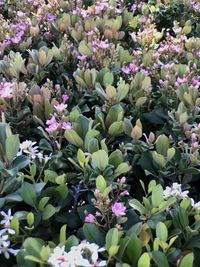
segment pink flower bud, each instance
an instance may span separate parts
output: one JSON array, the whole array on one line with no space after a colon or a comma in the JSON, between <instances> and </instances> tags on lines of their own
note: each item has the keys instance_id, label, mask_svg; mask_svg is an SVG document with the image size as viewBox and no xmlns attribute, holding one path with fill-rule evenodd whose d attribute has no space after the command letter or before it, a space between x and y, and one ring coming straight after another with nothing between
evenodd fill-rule
<instances>
[{"instance_id":1,"label":"pink flower bud","mask_svg":"<svg viewBox=\"0 0 200 267\"><path fill-rule=\"evenodd\" d=\"M126 177L124 175L120 180L120 184L123 185L126 181Z\"/></svg>"},{"instance_id":2,"label":"pink flower bud","mask_svg":"<svg viewBox=\"0 0 200 267\"><path fill-rule=\"evenodd\" d=\"M91 214L88 214L85 218L85 222L90 223L94 223L95 219L95 216Z\"/></svg>"}]
</instances>

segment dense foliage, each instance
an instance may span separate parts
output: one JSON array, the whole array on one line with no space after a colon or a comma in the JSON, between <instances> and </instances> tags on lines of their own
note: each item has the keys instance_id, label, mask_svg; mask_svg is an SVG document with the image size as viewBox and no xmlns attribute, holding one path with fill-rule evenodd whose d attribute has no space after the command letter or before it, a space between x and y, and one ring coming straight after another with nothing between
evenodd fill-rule
<instances>
[{"instance_id":1,"label":"dense foliage","mask_svg":"<svg viewBox=\"0 0 200 267\"><path fill-rule=\"evenodd\" d=\"M51 266L57 267L99 266L136 267L163 266L196 267L200 266L200 102L200 0L152 0L146 1L114 0L5 0L0 2L0 191L0 266L18 266L22 267Z\"/></svg>"}]
</instances>

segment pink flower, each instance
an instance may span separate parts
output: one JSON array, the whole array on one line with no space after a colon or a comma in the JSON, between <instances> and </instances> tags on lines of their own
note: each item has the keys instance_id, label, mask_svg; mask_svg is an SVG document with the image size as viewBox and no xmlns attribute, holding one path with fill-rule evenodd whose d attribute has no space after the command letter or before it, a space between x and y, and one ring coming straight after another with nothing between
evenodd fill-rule
<instances>
[{"instance_id":1,"label":"pink flower","mask_svg":"<svg viewBox=\"0 0 200 267\"><path fill-rule=\"evenodd\" d=\"M137 65L133 62L131 63L130 63L129 67L132 72L134 72L138 71L138 69Z\"/></svg>"},{"instance_id":2,"label":"pink flower","mask_svg":"<svg viewBox=\"0 0 200 267\"><path fill-rule=\"evenodd\" d=\"M0 97L10 99L14 96L12 96L14 85L12 83L8 82L3 82L1 83L0 84Z\"/></svg>"},{"instance_id":3,"label":"pink flower","mask_svg":"<svg viewBox=\"0 0 200 267\"><path fill-rule=\"evenodd\" d=\"M45 128L48 133L52 133L56 131L57 131L60 126L60 124L56 122L57 123L49 125L49 127Z\"/></svg>"},{"instance_id":4,"label":"pink flower","mask_svg":"<svg viewBox=\"0 0 200 267\"><path fill-rule=\"evenodd\" d=\"M121 69L123 73L128 74L126 75L130 74L131 71L129 67L126 67L124 65Z\"/></svg>"},{"instance_id":5,"label":"pink flower","mask_svg":"<svg viewBox=\"0 0 200 267\"><path fill-rule=\"evenodd\" d=\"M52 116L52 118L46 121L46 124L49 125L57 123L55 116Z\"/></svg>"},{"instance_id":6,"label":"pink flower","mask_svg":"<svg viewBox=\"0 0 200 267\"><path fill-rule=\"evenodd\" d=\"M194 142L193 144L192 142L192 147L194 148L198 148L199 146L198 142Z\"/></svg>"},{"instance_id":7,"label":"pink flower","mask_svg":"<svg viewBox=\"0 0 200 267\"><path fill-rule=\"evenodd\" d=\"M67 94L63 94L65 95L62 95L62 99L64 103L69 99L69 96Z\"/></svg>"},{"instance_id":8,"label":"pink flower","mask_svg":"<svg viewBox=\"0 0 200 267\"><path fill-rule=\"evenodd\" d=\"M87 56L83 55L80 56L79 54L78 59L81 61L86 61L87 60Z\"/></svg>"},{"instance_id":9,"label":"pink flower","mask_svg":"<svg viewBox=\"0 0 200 267\"><path fill-rule=\"evenodd\" d=\"M72 128L72 126L70 122L63 122L62 125L62 129L67 130L71 130Z\"/></svg>"},{"instance_id":10,"label":"pink flower","mask_svg":"<svg viewBox=\"0 0 200 267\"><path fill-rule=\"evenodd\" d=\"M46 121L46 123L48 126L49 127L45 128L48 133L52 133L56 131L57 131L60 126L60 123L57 122L55 116L51 116L53 117L51 119Z\"/></svg>"},{"instance_id":11,"label":"pink flower","mask_svg":"<svg viewBox=\"0 0 200 267\"><path fill-rule=\"evenodd\" d=\"M95 216L91 214L88 214L85 218L85 222L90 223L94 223L95 219Z\"/></svg>"},{"instance_id":12,"label":"pink flower","mask_svg":"<svg viewBox=\"0 0 200 267\"><path fill-rule=\"evenodd\" d=\"M117 202L112 206L112 211L113 213L116 217L120 217L125 215L126 207L124 207L123 203Z\"/></svg>"},{"instance_id":13,"label":"pink flower","mask_svg":"<svg viewBox=\"0 0 200 267\"><path fill-rule=\"evenodd\" d=\"M124 184L126 181L126 177L124 175L120 180L120 184Z\"/></svg>"},{"instance_id":14,"label":"pink flower","mask_svg":"<svg viewBox=\"0 0 200 267\"><path fill-rule=\"evenodd\" d=\"M126 190L125 190L119 194L121 195L119 196L128 196L129 194L130 193Z\"/></svg>"},{"instance_id":15,"label":"pink flower","mask_svg":"<svg viewBox=\"0 0 200 267\"><path fill-rule=\"evenodd\" d=\"M62 103L60 104L54 105L54 107L58 112L62 112L66 110L67 106L67 104Z\"/></svg>"}]
</instances>

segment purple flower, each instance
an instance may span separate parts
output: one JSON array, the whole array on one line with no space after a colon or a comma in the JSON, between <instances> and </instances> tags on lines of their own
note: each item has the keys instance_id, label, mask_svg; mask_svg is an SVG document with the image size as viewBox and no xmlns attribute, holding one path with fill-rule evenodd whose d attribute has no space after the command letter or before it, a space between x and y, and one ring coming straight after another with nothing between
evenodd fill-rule
<instances>
[{"instance_id":1,"label":"purple flower","mask_svg":"<svg viewBox=\"0 0 200 267\"><path fill-rule=\"evenodd\" d=\"M113 213L116 217L120 217L125 215L126 207L124 207L123 203L117 202L112 206L112 211Z\"/></svg>"},{"instance_id":2,"label":"purple flower","mask_svg":"<svg viewBox=\"0 0 200 267\"><path fill-rule=\"evenodd\" d=\"M129 75L131 71L129 67L122 66L124 67L121 68L122 72L123 72L128 75Z\"/></svg>"},{"instance_id":3,"label":"purple flower","mask_svg":"<svg viewBox=\"0 0 200 267\"><path fill-rule=\"evenodd\" d=\"M123 185L126 181L126 177L124 175L120 180L120 184L122 184Z\"/></svg>"},{"instance_id":4,"label":"purple flower","mask_svg":"<svg viewBox=\"0 0 200 267\"><path fill-rule=\"evenodd\" d=\"M72 128L72 126L70 122L63 122L62 125L62 129L67 130L71 130Z\"/></svg>"},{"instance_id":5,"label":"purple flower","mask_svg":"<svg viewBox=\"0 0 200 267\"><path fill-rule=\"evenodd\" d=\"M64 103L69 99L69 96L67 94L63 94L65 95L62 95L62 99Z\"/></svg>"},{"instance_id":6,"label":"purple flower","mask_svg":"<svg viewBox=\"0 0 200 267\"><path fill-rule=\"evenodd\" d=\"M62 103L60 104L54 105L54 108L59 112L64 112L66 110L67 106L67 104Z\"/></svg>"},{"instance_id":7,"label":"purple flower","mask_svg":"<svg viewBox=\"0 0 200 267\"><path fill-rule=\"evenodd\" d=\"M91 214L88 214L85 218L85 222L90 223L94 223L95 219L95 216Z\"/></svg>"}]
</instances>

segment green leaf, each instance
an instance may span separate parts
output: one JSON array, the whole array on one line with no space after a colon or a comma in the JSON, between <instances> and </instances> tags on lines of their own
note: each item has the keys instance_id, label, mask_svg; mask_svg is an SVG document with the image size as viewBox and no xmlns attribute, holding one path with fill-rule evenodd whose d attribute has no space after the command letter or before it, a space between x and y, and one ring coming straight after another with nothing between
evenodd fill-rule
<instances>
[{"instance_id":1,"label":"green leaf","mask_svg":"<svg viewBox=\"0 0 200 267\"><path fill-rule=\"evenodd\" d=\"M113 246L117 246L119 242L119 232L117 228L113 228L109 230L106 236L106 249L109 253L109 249Z\"/></svg>"},{"instance_id":2,"label":"green leaf","mask_svg":"<svg viewBox=\"0 0 200 267\"><path fill-rule=\"evenodd\" d=\"M123 157L122 152L118 149L114 151L110 154L109 159L109 164L114 166L115 168L123 162Z\"/></svg>"},{"instance_id":3,"label":"green leaf","mask_svg":"<svg viewBox=\"0 0 200 267\"><path fill-rule=\"evenodd\" d=\"M85 156L84 152L80 149L78 149L77 156L78 161L81 167L85 166L84 165L85 160Z\"/></svg>"},{"instance_id":4,"label":"green leaf","mask_svg":"<svg viewBox=\"0 0 200 267\"><path fill-rule=\"evenodd\" d=\"M87 149L90 154L92 154L97 151L99 150L99 142L96 138L92 138L88 143L88 145Z\"/></svg>"},{"instance_id":5,"label":"green leaf","mask_svg":"<svg viewBox=\"0 0 200 267\"><path fill-rule=\"evenodd\" d=\"M162 168L164 168L166 166L166 162L165 158L162 154L158 154L155 150L152 154L152 157L155 163L156 163Z\"/></svg>"},{"instance_id":6,"label":"green leaf","mask_svg":"<svg viewBox=\"0 0 200 267\"><path fill-rule=\"evenodd\" d=\"M18 135L11 135L7 137L6 140L5 146L6 150L6 156L9 162L12 163L13 160L16 156L19 150L20 143Z\"/></svg>"},{"instance_id":7,"label":"green leaf","mask_svg":"<svg viewBox=\"0 0 200 267\"><path fill-rule=\"evenodd\" d=\"M109 135L114 136L120 135L123 131L123 122L121 121L117 122L113 122L110 126L108 130Z\"/></svg>"},{"instance_id":8,"label":"green leaf","mask_svg":"<svg viewBox=\"0 0 200 267\"><path fill-rule=\"evenodd\" d=\"M115 171L115 175L118 176L127 172L132 168L125 162L124 162L120 164L119 164Z\"/></svg>"},{"instance_id":9,"label":"green leaf","mask_svg":"<svg viewBox=\"0 0 200 267\"><path fill-rule=\"evenodd\" d=\"M179 267L193 267L194 258L194 254L192 253L187 254L186 256L184 256L179 265Z\"/></svg>"},{"instance_id":10,"label":"green leaf","mask_svg":"<svg viewBox=\"0 0 200 267\"><path fill-rule=\"evenodd\" d=\"M98 227L94 224L91 224L85 223L83 227L83 232L85 236L85 237L89 242L93 242L99 245L99 246L103 246L105 241L105 238L103 232L100 231Z\"/></svg>"},{"instance_id":11,"label":"green leaf","mask_svg":"<svg viewBox=\"0 0 200 267\"><path fill-rule=\"evenodd\" d=\"M132 264L136 264L142 252L142 244L141 240L137 237L135 233L132 233L130 237L130 240L127 246L127 254L129 259Z\"/></svg>"},{"instance_id":12,"label":"green leaf","mask_svg":"<svg viewBox=\"0 0 200 267\"><path fill-rule=\"evenodd\" d=\"M55 207L50 204L47 204L44 209L42 216L43 221L44 220L47 220L48 219L54 215L56 211Z\"/></svg>"},{"instance_id":13,"label":"green leaf","mask_svg":"<svg viewBox=\"0 0 200 267\"><path fill-rule=\"evenodd\" d=\"M99 135L99 131L92 129L90 130L86 133L86 134L84 143L86 144L84 144L86 149L87 149L90 141L91 140L95 137Z\"/></svg>"},{"instance_id":14,"label":"green leaf","mask_svg":"<svg viewBox=\"0 0 200 267\"><path fill-rule=\"evenodd\" d=\"M30 184L26 182L24 182L20 190L20 193L22 197L24 202L33 207L36 207L36 198L37 200L36 192L33 185Z\"/></svg>"},{"instance_id":15,"label":"green leaf","mask_svg":"<svg viewBox=\"0 0 200 267\"><path fill-rule=\"evenodd\" d=\"M152 192L152 196L151 200L152 200L153 207L158 207L160 203L164 200L163 195L163 189L161 185L157 185L153 188Z\"/></svg>"},{"instance_id":16,"label":"green leaf","mask_svg":"<svg viewBox=\"0 0 200 267\"><path fill-rule=\"evenodd\" d=\"M160 240L166 242L168 238L168 230L166 226L163 222L159 222L158 224L157 222L156 229L156 235L159 239Z\"/></svg>"},{"instance_id":17,"label":"green leaf","mask_svg":"<svg viewBox=\"0 0 200 267\"><path fill-rule=\"evenodd\" d=\"M75 235L71 235L66 241L66 242L65 246L67 251L69 251L70 250L72 246L77 246L79 244L79 240L78 239Z\"/></svg>"},{"instance_id":18,"label":"green leaf","mask_svg":"<svg viewBox=\"0 0 200 267\"><path fill-rule=\"evenodd\" d=\"M36 257L31 255L29 255L25 256L25 259L28 260L38 263L42 264L44 262L42 260Z\"/></svg>"},{"instance_id":19,"label":"green leaf","mask_svg":"<svg viewBox=\"0 0 200 267\"><path fill-rule=\"evenodd\" d=\"M139 259L138 263L138 267L150 267L150 258L148 253L143 253L141 257Z\"/></svg>"},{"instance_id":20,"label":"green leaf","mask_svg":"<svg viewBox=\"0 0 200 267\"><path fill-rule=\"evenodd\" d=\"M129 91L129 85L124 83L124 82L118 86L117 91L117 101L119 102L124 99L127 95Z\"/></svg>"},{"instance_id":21,"label":"green leaf","mask_svg":"<svg viewBox=\"0 0 200 267\"><path fill-rule=\"evenodd\" d=\"M44 176L45 174L44 179L44 180L47 184L48 181L54 183L56 183L56 177L59 175L57 173L51 170L48 170L48 169L44 171Z\"/></svg>"},{"instance_id":22,"label":"green leaf","mask_svg":"<svg viewBox=\"0 0 200 267\"><path fill-rule=\"evenodd\" d=\"M185 208L180 207L179 206L179 210L178 217L179 215L179 220L184 230L189 224L188 212L184 209Z\"/></svg>"},{"instance_id":23,"label":"green leaf","mask_svg":"<svg viewBox=\"0 0 200 267\"><path fill-rule=\"evenodd\" d=\"M169 267L169 264L167 258L164 253L163 253L160 251L154 251L153 250L152 255L153 260L158 267Z\"/></svg>"},{"instance_id":24,"label":"green leaf","mask_svg":"<svg viewBox=\"0 0 200 267\"><path fill-rule=\"evenodd\" d=\"M92 155L92 163L96 166L101 170L103 171L108 165L108 157L107 153L103 150L99 150L95 152Z\"/></svg>"},{"instance_id":25,"label":"green leaf","mask_svg":"<svg viewBox=\"0 0 200 267\"><path fill-rule=\"evenodd\" d=\"M11 228L15 230L15 234L18 235L19 233L19 221L17 217L14 217L11 222L10 228Z\"/></svg>"},{"instance_id":26,"label":"green leaf","mask_svg":"<svg viewBox=\"0 0 200 267\"><path fill-rule=\"evenodd\" d=\"M168 137L164 135L161 135L157 138L156 143L156 147L157 153L163 155L163 156L167 156L167 152L169 148L169 141Z\"/></svg>"},{"instance_id":27,"label":"green leaf","mask_svg":"<svg viewBox=\"0 0 200 267\"><path fill-rule=\"evenodd\" d=\"M65 244L66 240L66 231L67 225L63 225L60 230L60 234L59 241L61 244Z\"/></svg>"},{"instance_id":28,"label":"green leaf","mask_svg":"<svg viewBox=\"0 0 200 267\"><path fill-rule=\"evenodd\" d=\"M41 212L42 210L43 212L44 208L48 202L50 198L51 197L44 197L39 201L38 208Z\"/></svg>"},{"instance_id":29,"label":"green leaf","mask_svg":"<svg viewBox=\"0 0 200 267\"><path fill-rule=\"evenodd\" d=\"M67 179L65 174L64 174L57 176L55 181L57 185L58 184L61 185L61 184L65 184L66 183L66 179Z\"/></svg>"},{"instance_id":30,"label":"green leaf","mask_svg":"<svg viewBox=\"0 0 200 267\"><path fill-rule=\"evenodd\" d=\"M34 214L31 212L30 211L27 215L27 222L29 227L31 227L34 223Z\"/></svg>"},{"instance_id":31,"label":"green leaf","mask_svg":"<svg viewBox=\"0 0 200 267\"><path fill-rule=\"evenodd\" d=\"M167 160L170 161L174 156L176 151L174 147L170 148L167 150Z\"/></svg>"},{"instance_id":32,"label":"green leaf","mask_svg":"<svg viewBox=\"0 0 200 267\"><path fill-rule=\"evenodd\" d=\"M119 247L120 246L111 246L108 251L109 256L112 257L118 253Z\"/></svg>"},{"instance_id":33,"label":"green leaf","mask_svg":"<svg viewBox=\"0 0 200 267\"><path fill-rule=\"evenodd\" d=\"M103 176L99 175L96 180L96 188L102 193L103 193L107 186L107 184Z\"/></svg>"},{"instance_id":34,"label":"green leaf","mask_svg":"<svg viewBox=\"0 0 200 267\"><path fill-rule=\"evenodd\" d=\"M103 84L106 88L107 85L112 85L113 81L114 81L114 77L112 73L108 71L108 72L105 73L103 77Z\"/></svg>"},{"instance_id":35,"label":"green leaf","mask_svg":"<svg viewBox=\"0 0 200 267\"><path fill-rule=\"evenodd\" d=\"M145 214L149 211L145 208L146 207L142 205L141 202L136 199L131 200L129 201L129 205L135 209L136 210L140 212L140 214Z\"/></svg>"},{"instance_id":36,"label":"green leaf","mask_svg":"<svg viewBox=\"0 0 200 267\"><path fill-rule=\"evenodd\" d=\"M83 55L91 56L92 53L90 48L88 46L85 41L81 41L78 48L79 52Z\"/></svg>"},{"instance_id":37,"label":"green leaf","mask_svg":"<svg viewBox=\"0 0 200 267\"><path fill-rule=\"evenodd\" d=\"M37 258L40 258L40 254L43 244L44 246L44 241L41 240L41 239L29 237L30 238L25 239L24 243L23 244L24 249L29 253L27 254L29 254Z\"/></svg>"},{"instance_id":38,"label":"green leaf","mask_svg":"<svg viewBox=\"0 0 200 267\"><path fill-rule=\"evenodd\" d=\"M83 145L83 141L79 135L73 130L66 130L64 134L64 135L68 142L78 147L82 147Z\"/></svg>"}]
</instances>

